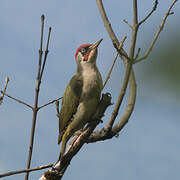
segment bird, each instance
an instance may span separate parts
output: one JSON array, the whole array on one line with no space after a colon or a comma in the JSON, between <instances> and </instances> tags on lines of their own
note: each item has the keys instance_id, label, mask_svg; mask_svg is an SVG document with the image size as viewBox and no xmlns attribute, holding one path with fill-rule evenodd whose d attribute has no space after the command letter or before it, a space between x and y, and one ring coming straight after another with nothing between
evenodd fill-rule
<instances>
[{"instance_id":1,"label":"bird","mask_svg":"<svg viewBox=\"0 0 180 180\"><path fill-rule=\"evenodd\" d=\"M71 79L68 84L63 95L60 112L57 115L59 119L59 129L58 144L62 143L61 144L60 157L64 154L66 149L66 145L68 141L73 135L76 131L83 129L88 122L92 119L92 117L95 113L97 108L100 101L101 93L103 87L103 83L101 75L96 65L96 61L98 53L98 47L102 40L102 38L95 43L92 44L90 43L83 44L77 48L77 50L75 54L75 58L77 66L77 70L75 74Z\"/></svg>"}]
</instances>

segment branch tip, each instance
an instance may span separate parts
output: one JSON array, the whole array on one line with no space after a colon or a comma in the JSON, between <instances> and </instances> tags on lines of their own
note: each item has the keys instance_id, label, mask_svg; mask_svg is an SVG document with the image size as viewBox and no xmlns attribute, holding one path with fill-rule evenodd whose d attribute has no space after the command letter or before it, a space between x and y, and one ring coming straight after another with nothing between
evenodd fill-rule
<instances>
[{"instance_id":1,"label":"branch tip","mask_svg":"<svg viewBox=\"0 0 180 180\"><path fill-rule=\"evenodd\" d=\"M42 23L45 19L45 17L44 13L41 17L41 18Z\"/></svg>"}]
</instances>

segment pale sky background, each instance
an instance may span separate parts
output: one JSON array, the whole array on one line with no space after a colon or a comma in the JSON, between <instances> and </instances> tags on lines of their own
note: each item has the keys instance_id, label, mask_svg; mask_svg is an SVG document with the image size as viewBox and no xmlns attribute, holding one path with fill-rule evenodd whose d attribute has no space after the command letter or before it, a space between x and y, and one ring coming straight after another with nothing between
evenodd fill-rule
<instances>
[{"instance_id":1,"label":"pale sky background","mask_svg":"<svg viewBox=\"0 0 180 180\"><path fill-rule=\"evenodd\" d=\"M21 0L0 0L0 89L3 88L5 76L9 76L10 80L7 91L8 94L21 99L33 105L34 100L34 92L38 58L38 53L40 38L40 16L45 13L45 34L47 38L48 27L52 25L52 34L50 42L48 58L42 82L39 104L43 104L62 95L66 85L71 77L76 72L76 66L74 55L77 47L83 43L94 42L102 38L104 39L99 49L98 64L99 69L104 79L115 53L110 40L104 27L97 8L95 0L88 1L80 0L53 1L43 0L33 0L29 1ZM158 77L150 81L143 78L143 74L148 66L144 65L149 61L153 63L159 59L152 59L152 54L146 61L134 66L137 82L137 102L133 113L129 122L120 134L119 138L114 138L110 140L93 144L85 145L73 160L64 177L64 180L70 179L105 180L113 179L134 180L167 180L171 179L175 180L179 180L180 176L180 158L179 154L180 150L180 102L178 98L179 91L167 91L163 86L163 82L158 81ZM32 113L30 109L5 97L4 102L0 107L0 174L12 170L25 169L27 159L32 119ZM34 147L31 167L57 162L60 147L57 146L58 126L58 120L56 117L55 105L50 105L39 112L37 122ZM120 40L124 35L128 36L125 46L127 50L130 40L130 28L121 20L126 19L131 23L132 21L132 1L104 0L104 4L107 10L108 15L114 29ZM158 8L149 21L142 26L138 38L138 47L142 47L142 52L147 48L154 34L159 26L163 16L172 0L160 0ZM173 10L175 14L169 17L162 33L157 43L154 48L154 52L175 32L180 32L179 26L180 12L180 4L178 1ZM112 93L112 101L115 102L122 82L121 78L124 72L123 68L123 64L118 62L113 72L111 79L104 91ZM139 12L140 19L145 16L145 12L150 11L153 5L153 1L147 1L139 0ZM24 174L2 178L5 180L17 180L24 179ZM34 172L30 174L30 180L38 179L44 171ZM109 117L113 107L109 107L103 122L106 123Z\"/></svg>"}]
</instances>

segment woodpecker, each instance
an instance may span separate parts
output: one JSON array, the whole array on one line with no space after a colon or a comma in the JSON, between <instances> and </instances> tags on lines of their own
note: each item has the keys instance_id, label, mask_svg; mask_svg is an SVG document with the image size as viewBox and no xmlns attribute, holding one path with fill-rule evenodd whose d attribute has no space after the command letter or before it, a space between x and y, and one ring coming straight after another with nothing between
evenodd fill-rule
<instances>
[{"instance_id":1,"label":"woodpecker","mask_svg":"<svg viewBox=\"0 0 180 180\"><path fill-rule=\"evenodd\" d=\"M84 44L80 46L77 50L75 54L75 58L77 65L77 70L75 74L71 79L67 86L62 99L61 110L57 116L59 117L59 130L58 145L62 140L60 155L61 157L65 152L67 142L72 136L75 132L81 129L90 121L96 110L99 103L103 84L101 75L96 65L96 61L98 52L98 47L102 40L101 38L100 40L93 44Z\"/></svg>"}]
</instances>

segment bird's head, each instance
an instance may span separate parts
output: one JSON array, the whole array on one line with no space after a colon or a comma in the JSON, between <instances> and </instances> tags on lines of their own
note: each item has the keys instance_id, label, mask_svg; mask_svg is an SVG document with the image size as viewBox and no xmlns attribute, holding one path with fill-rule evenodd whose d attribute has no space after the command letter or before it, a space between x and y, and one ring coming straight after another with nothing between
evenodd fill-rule
<instances>
[{"instance_id":1,"label":"bird's head","mask_svg":"<svg viewBox=\"0 0 180 180\"><path fill-rule=\"evenodd\" d=\"M88 64L86 63L90 64L88 63L94 64L96 63L97 53L98 52L97 49L102 40L101 38L100 40L93 44L84 44L79 47L78 48L76 52L75 57L77 64Z\"/></svg>"}]
</instances>

